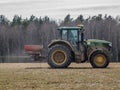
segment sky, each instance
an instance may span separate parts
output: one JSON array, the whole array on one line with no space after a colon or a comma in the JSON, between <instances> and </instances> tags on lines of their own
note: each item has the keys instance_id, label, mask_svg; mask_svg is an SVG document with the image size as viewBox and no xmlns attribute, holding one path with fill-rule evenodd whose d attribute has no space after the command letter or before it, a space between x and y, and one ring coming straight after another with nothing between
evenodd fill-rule
<instances>
[{"instance_id":1,"label":"sky","mask_svg":"<svg viewBox=\"0 0 120 90\"><path fill-rule=\"evenodd\" d=\"M53 19L60 20L58 19L63 20L66 15L69 14L70 14L72 18L77 18L78 15L82 14L86 17L100 14L104 14L112 15L114 17L118 15L120 15L120 0L0 0L0 14L5 15L8 19L12 20L13 16L17 14L18 15L22 16L24 18L28 17L29 18L32 14L38 17L42 16L40 17L48 16Z\"/></svg>"}]
</instances>

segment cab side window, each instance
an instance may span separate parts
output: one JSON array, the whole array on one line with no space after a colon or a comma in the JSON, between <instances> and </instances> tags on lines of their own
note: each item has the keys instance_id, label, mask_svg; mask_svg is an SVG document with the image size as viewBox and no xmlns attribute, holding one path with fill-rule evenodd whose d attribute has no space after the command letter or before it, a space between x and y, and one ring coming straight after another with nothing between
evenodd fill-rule
<instances>
[{"instance_id":1,"label":"cab side window","mask_svg":"<svg viewBox=\"0 0 120 90\"><path fill-rule=\"evenodd\" d=\"M73 41L76 42L77 42L78 38L77 34L77 30L70 30L68 33L68 39Z\"/></svg>"}]
</instances>

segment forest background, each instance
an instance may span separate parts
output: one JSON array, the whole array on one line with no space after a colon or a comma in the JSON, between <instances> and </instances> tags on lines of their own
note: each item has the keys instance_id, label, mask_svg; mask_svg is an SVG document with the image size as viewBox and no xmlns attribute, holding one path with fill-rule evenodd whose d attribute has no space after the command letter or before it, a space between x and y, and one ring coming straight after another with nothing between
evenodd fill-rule
<instances>
[{"instance_id":1,"label":"forest background","mask_svg":"<svg viewBox=\"0 0 120 90\"><path fill-rule=\"evenodd\" d=\"M0 15L0 62L30 62L24 58L20 59L19 56L26 56L25 52L24 54L24 48L23 50L24 45L29 44L43 45L45 50L45 55L47 52L47 45L54 39L58 39L59 37L59 33L57 29L60 26L76 26L79 24L83 24L85 27L85 39L99 39L106 40L112 42L112 50L113 56L112 61L115 62L120 62L120 16L114 17L113 17L109 15L105 15L99 14L94 16L90 16L86 18L85 19L83 15L80 15L74 19L72 17L69 13L64 19L64 20L58 22L58 21L51 19L47 16L43 17L44 18L40 17L39 18L32 15L28 18L23 19L22 16L15 15L13 19L11 21L7 19L4 15ZM19 57L15 59L10 58L6 58L9 56L12 56Z\"/></svg>"}]
</instances>

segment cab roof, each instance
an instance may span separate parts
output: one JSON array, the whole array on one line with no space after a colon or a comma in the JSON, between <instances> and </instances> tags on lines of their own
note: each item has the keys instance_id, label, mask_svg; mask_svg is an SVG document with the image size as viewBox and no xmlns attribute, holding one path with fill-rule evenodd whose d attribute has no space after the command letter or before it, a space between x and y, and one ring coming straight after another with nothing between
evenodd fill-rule
<instances>
[{"instance_id":1,"label":"cab roof","mask_svg":"<svg viewBox=\"0 0 120 90\"><path fill-rule=\"evenodd\" d=\"M58 30L80 30L80 27L59 27Z\"/></svg>"}]
</instances>

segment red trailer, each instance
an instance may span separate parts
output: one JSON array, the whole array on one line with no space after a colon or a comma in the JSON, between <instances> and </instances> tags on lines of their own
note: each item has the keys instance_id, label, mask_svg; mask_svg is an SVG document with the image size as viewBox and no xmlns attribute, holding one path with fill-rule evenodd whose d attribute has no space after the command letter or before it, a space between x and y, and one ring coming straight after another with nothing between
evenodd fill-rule
<instances>
[{"instance_id":1,"label":"red trailer","mask_svg":"<svg viewBox=\"0 0 120 90\"><path fill-rule=\"evenodd\" d=\"M40 60L40 58L44 58L44 56L42 56L43 46L44 45L25 45L24 48L25 52L32 57L35 61Z\"/></svg>"}]
</instances>

